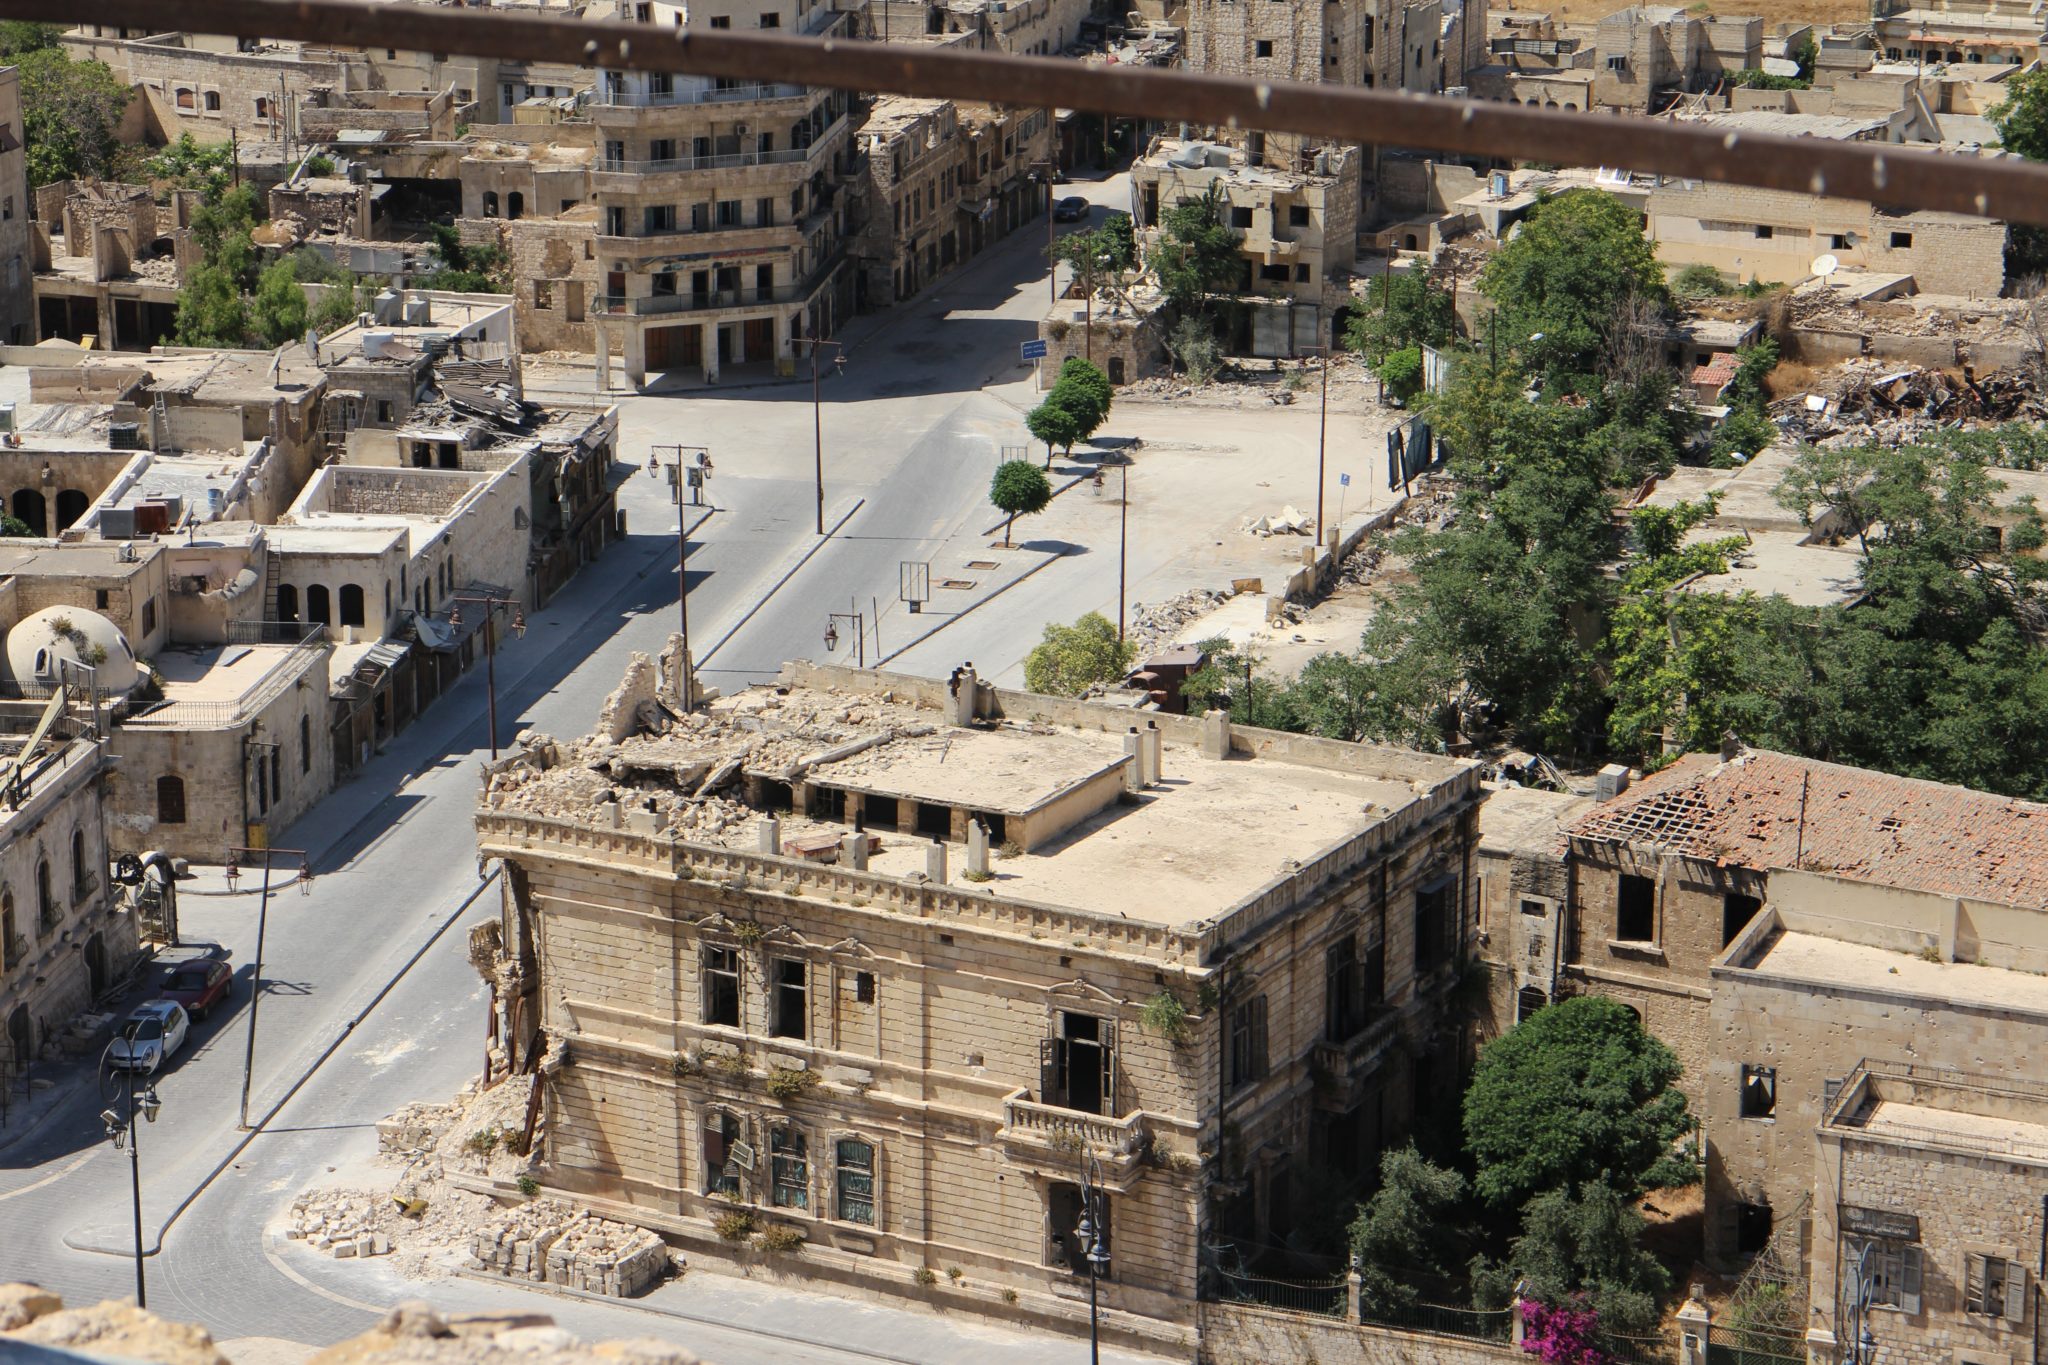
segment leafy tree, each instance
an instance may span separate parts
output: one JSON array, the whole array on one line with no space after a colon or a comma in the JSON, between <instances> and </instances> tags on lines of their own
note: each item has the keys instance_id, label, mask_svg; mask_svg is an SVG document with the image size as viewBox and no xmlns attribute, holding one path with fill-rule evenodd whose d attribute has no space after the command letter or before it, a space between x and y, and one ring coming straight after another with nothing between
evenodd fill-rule
<instances>
[{"instance_id":1,"label":"leafy tree","mask_svg":"<svg viewBox=\"0 0 2048 1365\"><path fill-rule=\"evenodd\" d=\"M1478 1163L1477 1193L1498 1207L1514 1207L1551 1190L1575 1195L1597 1185L1626 1200L1647 1189L1686 1184L1699 1179L1697 1167L1673 1155L1673 1145L1689 1126L1685 1095L1672 1087L1682 1068L1669 1048L1644 1030L1632 1011L1615 1000L1591 995L1566 999L1546 1007L1482 1049L1463 1107L1466 1144Z\"/></svg>"},{"instance_id":2,"label":"leafy tree","mask_svg":"<svg viewBox=\"0 0 2048 1365\"><path fill-rule=\"evenodd\" d=\"M206 263L222 271L234 284L238 292L246 293L255 287L259 272L259 266L251 234L260 217L260 205L252 187L245 185L225 191L213 202L203 202L193 215L191 231Z\"/></svg>"},{"instance_id":3,"label":"leafy tree","mask_svg":"<svg viewBox=\"0 0 2048 1365\"><path fill-rule=\"evenodd\" d=\"M1776 442L1780 435L1779 429L1754 406L1733 406L1727 415L1714 429L1709 444L1709 464L1716 468L1732 468L1760 454Z\"/></svg>"},{"instance_id":4,"label":"leafy tree","mask_svg":"<svg viewBox=\"0 0 2048 1365\"><path fill-rule=\"evenodd\" d=\"M1165 344L1168 351L1195 385L1204 385L1214 378L1220 366L1219 349L1215 330L1204 319L1190 316L1177 320L1168 333Z\"/></svg>"},{"instance_id":5,"label":"leafy tree","mask_svg":"<svg viewBox=\"0 0 2048 1365\"><path fill-rule=\"evenodd\" d=\"M1136 656L1136 646L1118 638L1115 626L1099 613L1088 612L1072 625L1046 624L1041 642L1027 656L1023 669L1028 690L1048 695L1079 696L1092 687L1118 681L1127 675Z\"/></svg>"},{"instance_id":6,"label":"leafy tree","mask_svg":"<svg viewBox=\"0 0 2048 1365\"><path fill-rule=\"evenodd\" d=\"M1761 90L1777 91L1806 89L1811 87L1811 79L1798 76L1786 76L1768 72L1760 68L1743 68L1730 74L1729 78L1731 85Z\"/></svg>"},{"instance_id":7,"label":"leafy tree","mask_svg":"<svg viewBox=\"0 0 2048 1365\"><path fill-rule=\"evenodd\" d=\"M1988 117L1997 131L2004 149L2031 160L2048 160L2048 70L2030 69L2015 73L2004 82L2005 99L1989 111Z\"/></svg>"},{"instance_id":8,"label":"leafy tree","mask_svg":"<svg viewBox=\"0 0 2048 1365\"><path fill-rule=\"evenodd\" d=\"M35 186L82 177L108 177L113 171L120 148L115 132L132 92L116 80L104 64L91 61L73 62L60 47L40 46L21 53L13 60L19 69L30 184Z\"/></svg>"},{"instance_id":9,"label":"leafy tree","mask_svg":"<svg viewBox=\"0 0 2048 1365\"><path fill-rule=\"evenodd\" d=\"M367 299L359 297L360 287L347 287L335 286L326 290L312 307L309 322L312 327L323 335L344 326L369 308Z\"/></svg>"},{"instance_id":10,"label":"leafy tree","mask_svg":"<svg viewBox=\"0 0 2048 1365\"><path fill-rule=\"evenodd\" d=\"M33 536L32 528L25 523L8 514L0 513L0 537L11 538L25 538Z\"/></svg>"},{"instance_id":11,"label":"leafy tree","mask_svg":"<svg viewBox=\"0 0 2048 1365\"><path fill-rule=\"evenodd\" d=\"M313 177L327 177L335 174L336 166L332 159L324 155L316 154L304 160L304 169L307 175Z\"/></svg>"},{"instance_id":12,"label":"leafy tree","mask_svg":"<svg viewBox=\"0 0 2048 1365\"><path fill-rule=\"evenodd\" d=\"M1373 310L1353 313L1347 325L1344 341L1345 348L1379 359L1390 352L1427 345L1440 348L1449 345L1455 333L1455 301L1451 290L1431 288L1427 275L1414 271L1396 275L1383 275L1372 280L1368 293Z\"/></svg>"},{"instance_id":13,"label":"leafy tree","mask_svg":"<svg viewBox=\"0 0 2048 1365\"><path fill-rule=\"evenodd\" d=\"M1147 261L1166 299L1179 316L1209 317L1209 295L1234 290L1243 272L1243 259L1239 253L1241 235L1227 225L1228 202L1219 185L1212 182L1201 198L1184 198L1161 214L1159 235Z\"/></svg>"},{"instance_id":14,"label":"leafy tree","mask_svg":"<svg viewBox=\"0 0 2048 1365\"><path fill-rule=\"evenodd\" d=\"M431 230L443 268L422 276L416 283L419 288L461 293L503 293L509 268L509 257L502 247L491 245L466 245L460 239L458 229L446 224L432 224Z\"/></svg>"},{"instance_id":15,"label":"leafy tree","mask_svg":"<svg viewBox=\"0 0 2048 1365\"><path fill-rule=\"evenodd\" d=\"M1695 299L1724 296L1730 292L1729 282L1715 267L1702 263L1695 263L1683 267L1670 283L1672 294L1685 299Z\"/></svg>"},{"instance_id":16,"label":"leafy tree","mask_svg":"<svg viewBox=\"0 0 2048 1365\"><path fill-rule=\"evenodd\" d=\"M1074 443L1086 435L1080 418L1068 396L1053 392L1025 416L1025 425L1034 439L1044 442L1047 447L1047 468L1051 463L1053 446L1057 445L1069 451Z\"/></svg>"},{"instance_id":17,"label":"leafy tree","mask_svg":"<svg viewBox=\"0 0 2048 1365\"><path fill-rule=\"evenodd\" d=\"M1067 406L1081 429L1077 439L1087 439L1098 430L1110 411L1114 401L1114 388L1104 372L1085 359L1073 356L1064 363L1049 397Z\"/></svg>"},{"instance_id":18,"label":"leafy tree","mask_svg":"<svg viewBox=\"0 0 2048 1365\"><path fill-rule=\"evenodd\" d=\"M1409 346L1386 354L1376 367L1377 372L1389 392L1406 401L1421 391L1424 378L1424 365L1422 352L1418 346Z\"/></svg>"},{"instance_id":19,"label":"leafy tree","mask_svg":"<svg viewBox=\"0 0 2048 1365\"><path fill-rule=\"evenodd\" d=\"M1104 255L1109 265L1118 272L1136 269L1139 261L1138 247L1133 220L1128 213L1115 213L1108 215L1099 231L1104 244Z\"/></svg>"},{"instance_id":20,"label":"leafy tree","mask_svg":"<svg viewBox=\"0 0 2048 1365\"><path fill-rule=\"evenodd\" d=\"M1262 660L1249 649L1240 649L1225 637L1216 637L1199 643L1197 650L1207 658L1203 666L1189 673L1181 688L1192 712L1197 706L1226 710L1234 724L1272 728L1288 728L1287 686L1256 671Z\"/></svg>"},{"instance_id":21,"label":"leafy tree","mask_svg":"<svg viewBox=\"0 0 2048 1365\"><path fill-rule=\"evenodd\" d=\"M1017 516L1034 514L1043 510L1049 503L1052 495L1051 487L1043 472L1031 461L1013 460L999 464L992 479L990 501L1006 515L1005 547L1011 544L1011 529Z\"/></svg>"},{"instance_id":22,"label":"leafy tree","mask_svg":"<svg viewBox=\"0 0 2048 1365\"><path fill-rule=\"evenodd\" d=\"M64 30L60 26L22 21L0 21L0 57L18 57L38 50L56 48Z\"/></svg>"},{"instance_id":23,"label":"leafy tree","mask_svg":"<svg viewBox=\"0 0 2048 1365\"><path fill-rule=\"evenodd\" d=\"M1670 1288L1670 1275L1661 1263L1639 1244L1645 1220L1615 1189L1591 1182L1577 1194L1558 1188L1534 1197L1524 1210L1523 1231L1513 1242L1506 1262L1497 1266L1480 1257L1472 1269L1477 1300L1482 1303L1504 1301L1503 1286L1521 1285L1523 1296L1545 1304L1591 1306L1602 1330L1632 1335L1653 1331L1658 1320L1657 1298Z\"/></svg>"},{"instance_id":24,"label":"leafy tree","mask_svg":"<svg viewBox=\"0 0 2048 1365\"><path fill-rule=\"evenodd\" d=\"M1445 1277L1452 1271L1461 1237L1455 1214L1469 1193L1466 1179L1456 1171L1431 1164L1411 1145L1382 1155L1380 1188L1360 1209L1349 1230L1350 1245L1361 1274L1361 1305L1367 1318L1411 1305L1417 1300L1415 1277Z\"/></svg>"},{"instance_id":25,"label":"leafy tree","mask_svg":"<svg viewBox=\"0 0 2048 1365\"><path fill-rule=\"evenodd\" d=\"M261 276L249 310L250 319L257 334L269 345L275 347L301 338L307 329L309 306L303 286L297 280L292 261L281 258L265 269Z\"/></svg>"},{"instance_id":26,"label":"leafy tree","mask_svg":"<svg viewBox=\"0 0 2048 1365\"><path fill-rule=\"evenodd\" d=\"M145 171L153 179L168 182L176 187L200 190L208 201L217 200L230 187L233 173L233 146L228 143L209 145L199 143L190 133L184 133L174 142L161 149L145 163Z\"/></svg>"},{"instance_id":27,"label":"leafy tree","mask_svg":"<svg viewBox=\"0 0 2048 1365\"><path fill-rule=\"evenodd\" d=\"M249 327L247 305L237 282L227 270L213 264L201 264L188 271L185 284L179 295L176 317L176 337L180 345L196 347L238 347L246 344Z\"/></svg>"},{"instance_id":28,"label":"leafy tree","mask_svg":"<svg viewBox=\"0 0 2048 1365\"><path fill-rule=\"evenodd\" d=\"M1481 278L1480 289L1497 304L1504 333L1557 388L1596 370L1618 319L1632 300L1644 299L1660 305L1665 296L1663 270L1643 232L1638 211L1599 190L1575 189L1538 201L1512 238L1491 260Z\"/></svg>"}]
</instances>

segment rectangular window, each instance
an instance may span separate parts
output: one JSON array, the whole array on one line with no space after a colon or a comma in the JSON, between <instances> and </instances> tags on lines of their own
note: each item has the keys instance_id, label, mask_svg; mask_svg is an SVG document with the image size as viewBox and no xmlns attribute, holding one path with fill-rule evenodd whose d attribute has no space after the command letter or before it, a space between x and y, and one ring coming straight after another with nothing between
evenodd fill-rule
<instances>
[{"instance_id":1,"label":"rectangular window","mask_svg":"<svg viewBox=\"0 0 2048 1365\"><path fill-rule=\"evenodd\" d=\"M1902 232L1894 231L1889 235L1890 247L1896 250L1902 250L1911 249L1913 245L1913 234L1909 232Z\"/></svg>"},{"instance_id":2,"label":"rectangular window","mask_svg":"<svg viewBox=\"0 0 2048 1365\"><path fill-rule=\"evenodd\" d=\"M1776 1085L1775 1068L1744 1064L1741 1068L1739 1111L1743 1118L1768 1118L1774 1114Z\"/></svg>"},{"instance_id":3,"label":"rectangular window","mask_svg":"<svg viewBox=\"0 0 2048 1365\"><path fill-rule=\"evenodd\" d=\"M1761 908L1761 901L1757 897L1736 893L1724 894L1722 937L1722 947L1727 947L1750 922Z\"/></svg>"},{"instance_id":4,"label":"rectangular window","mask_svg":"<svg viewBox=\"0 0 2048 1365\"><path fill-rule=\"evenodd\" d=\"M836 1217L842 1221L867 1226L875 1226L874 1147L860 1139L840 1139L836 1145Z\"/></svg>"},{"instance_id":5,"label":"rectangular window","mask_svg":"<svg viewBox=\"0 0 2048 1365\"><path fill-rule=\"evenodd\" d=\"M771 1167L771 1202L776 1207L808 1211L808 1175L807 1142L802 1132L796 1128L786 1126L773 1129L770 1135Z\"/></svg>"},{"instance_id":6,"label":"rectangular window","mask_svg":"<svg viewBox=\"0 0 2048 1365\"><path fill-rule=\"evenodd\" d=\"M1305 227L1310 225L1310 210L1308 206L1297 204L1288 206L1289 225L1295 227Z\"/></svg>"},{"instance_id":7,"label":"rectangular window","mask_svg":"<svg viewBox=\"0 0 2048 1365\"><path fill-rule=\"evenodd\" d=\"M803 1040L807 1035L806 988L806 964L800 961L776 960L774 964L774 990L770 1033L774 1036Z\"/></svg>"},{"instance_id":8,"label":"rectangular window","mask_svg":"<svg viewBox=\"0 0 2048 1365\"><path fill-rule=\"evenodd\" d=\"M1451 938L1455 931L1451 908L1451 895L1455 880L1446 878L1433 885L1416 892L1414 910L1414 961L1417 975L1427 974L1449 959Z\"/></svg>"},{"instance_id":9,"label":"rectangular window","mask_svg":"<svg viewBox=\"0 0 2048 1365\"><path fill-rule=\"evenodd\" d=\"M756 225L761 226L774 226L774 199L770 197L761 197L756 200Z\"/></svg>"},{"instance_id":10,"label":"rectangular window","mask_svg":"<svg viewBox=\"0 0 2048 1365\"><path fill-rule=\"evenodd\" d=\"M1650 878L1631 874L1621 874L1618 879L1616 907L1616 939L1625 942L1652 942L1655 938L1655 884Z\"/></svg>"},{"instance_id":11,"label":"rectangular window","mask_svg":"<svg viewBox=\"0 0 2048 1365\"><path fill-rule=\"evenodd\" d=\"M716 225L721 228L742 226L742 201L732 200L730 201L718 201L716 205Z\"/></svg>"},{"instance_id":12,"label":"rectangular window","mask_svg":"<svg viewBox=\"0 0 2048 1365\"><path fill-rule=\"evenodd\" d=\"M1756 239L1767 240L1773 237L1775 231L1771 225L1754 225L1753 234Z\"/></svg>"},{"instance_id":13,"label":"rectangular window","mask_svg":"<svg viewBox=\"0 0 2048 1365\"><path fill-rule=\"evenodd\" d=\"M765 13L760 16L759 26L764 29L774 29L780 27L780 15L776 13Z\"/></svg>"},{"instance_id":14,"label":"rectangular window","mask_svg":"<svg viewBox=\"0 0 2048 1365\"><path fill-rule=\"evenodd\" d=\"M552 309L552 281L536 280L532 282L532 302L534 309Z\"/></svg>"},{"instance_id":15,"label":"rectangular window","mask_svg":"<svg viewBox=\"0 0 2048 1365\"><path fill-rule=\"evenodd\" d=\"M733 1115L719 1111L707 1115L704 1136L704 1187L707 1194L722 1194L737 1197L740 1193L738 1176L733 1159L733 1147L739 1144L740 1130L738 1120Z\"/></svg>"},{"instance_id":16,"label":"rectangular window","mask_svg":"<svg viewBox=\"0 0 2048 1365\"><path fill-rule=\"evenodd\" d=\"M1547 915L1547 908L1543 902L1529 899L1521 899L1519 903L1520 914L1541 919Z\"/></svg>"},{"instance_id":17,"label":"rectangular window","mask_svg":"<svg viewBox=\"0 0 2048 1365\"><path fill-rule=\"evenodd\" d=\"M870 1005L874 1003L876 998L876 978L874 973L862 971L855 974L855 995L858 1003Z\"/></svg>"},{"instance_id":18,"label":"rectangular window","mask_svg":"<svg viewBox=\"0 0 2048 1365\"><path fill-rule=\"evenodd\" d=\"M1273 41L1268 39L1255 40L1255 58L1269 58L1273 56L1274 46Z\"/></svg>"},{"instance_id":19,"label":"rectangular window","mask_svg":"<svg viewBox=\"0 0 2048 1365\"><path fill-rule=\"evenodd\" d=\"M1237 1004L1231 1011L1228 1044L1228 1085L1234 1089L1259 1081L1266 1073L1267 1049L1267 999L1261 995Z\"/></svg>"},{"instance_id":20,"label":"rectangular window","mask_svg":"<svg viewBox=\"0 0 2048 1365\"><path fill-rule=\"evenodd\" d=\"M710 27L715 30L729 29L731 25L730 16L713 16L710 20Z\"/></svg>"},{"instance_id":21,"label":"rectangular window","mask_svg":"<svg viewBox=\"0 0 2048 1365\"><path fill-rule=\"evenodd\" d=\"M710 948L705 951L703 958L703 1019L706 1024L740 1028L740 973L737 951L726 948Z\"/></svg>"},{"instance_id":22,"label":"rectangular window","mask_svg":"<svg viewBox=\"0 0 2048 1365\"><path fill-rule=\"evenodd\" d=\"M1115 1073L1114 1069L1115 1023L1087 1014L1062 1011L1058 1017L1058 1035L1041 1041L1041 1102L1082 1112L1114 1114Z\"/></svg>"},{"instance_id":23,"label":"rectangular window","mask_svg":"<svg viewBox=\"0 0 2048 1365\"><path fill-rule=\"evenodd\" d=\"M154 632L156 628L157 616L156 599L152 596L143 602L142 619L142 632L146 636Z\"/></svg>"},{"instance_id":24,"label":"rectangular window","mask_svg":"<svg viewBox=\"0 0 2048 1365\"><path fill-rule=\"evenodd\" d=\"M1232 206L1229 210L1229 226L1235 229L1249 229L1252 225L1253 212L1250 207L1242 206Z\"/></svg>"},{"instance_id":25,"label":"rectangular window","mask_svg":"<svg viewBox=\"0 0 2048 1365\"><path fill-rule=\"evenodd\" d=\"M1964 1312L1971 1314L2002 1318L2014 1324L2023 1323L2025 1314L2026 1269L2022 1263L1988 1255L1968 1254L1965 1259Z\"/></svg>"},{"instance_id":26,"label":"rectangular window","mask_svg":"<svg viewBox=\"0 0 2048 1365\"><path fill-rule=\"evenodd\" d=\"M1348 936L1326 950L1325 973L1325 1038L1333 1042L1340 1042L1355 1035L1365 1022L1365 996L1364 965L1357 955L1355 937Z\"/></svg>"},{"instance_id":27,"label":"rectangular window","mask_svg":"<svg viewBox=\"0 0 2048 1365\"><path fill-rule=\"evenodd\" d=\"M1843 1243L1842 1268L1845 1292L1867 1244L1871 1249L1869 1262L1871 1301L1874 1305L1896 1308L1913 1316L1921 1313L1922 1251L1918 1245L1885 1239L1855 1240L1846 1238Z\"/></svg>"}]
</instances>

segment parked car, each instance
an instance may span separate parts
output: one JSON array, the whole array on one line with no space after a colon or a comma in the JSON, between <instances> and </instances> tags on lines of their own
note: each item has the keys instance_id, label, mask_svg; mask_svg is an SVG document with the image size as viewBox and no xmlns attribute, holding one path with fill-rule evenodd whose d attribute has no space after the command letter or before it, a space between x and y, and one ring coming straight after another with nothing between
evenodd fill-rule
<instances>
[{"instance_id":1,"label":"parked car","mask_svg":"<svg viewBox=\"0 0 2048 1365\"><path fill-rule=\"evenodd\" d=\"M152 1000L136 1007L119 1025L110 1052L111 1065L120 1069L153 1074L181 1047L189 1032L188 1016L182 1006L172 1000Z\"/></svg>"},{"instance_id":2,"label":"parked car","mask_svg":"<svg viewBox=\"0 0 2048 1365\"><path fill-rule=\"evenodd\" d=\"M213 1006L226 1000L231 993L233 972L227 962L217 959L193 959L173 967L160 993L160 998L178 1003L193 1020L204 1020Z\"/></svg>"},{"instance_id":3,"label":"parked car","mask_svg":"<svg viewBox=\"0 0 2048 1365\"><path fill-rule=\"evenodd\" d=\"M1053 211L1053 220L1060 222L1085 220L1088 216L1091 206L1088 200L1079 196L1066 196L1056 202Z\"/></svg>"}]
</instances>

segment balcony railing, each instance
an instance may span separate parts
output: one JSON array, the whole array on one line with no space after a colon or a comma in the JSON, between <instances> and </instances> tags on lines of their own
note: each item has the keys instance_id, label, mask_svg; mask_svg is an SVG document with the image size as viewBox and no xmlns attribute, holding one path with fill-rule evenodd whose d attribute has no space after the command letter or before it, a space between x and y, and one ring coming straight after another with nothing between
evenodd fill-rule
<instances>
[{"instance_id":1,"label":"balcony railing","mask_svg":"<svg viewBox=\"0 0 2048 1365\"><path fill-rule=\"evenodd\" d=\"M767 287L746 287L711 291L637 297L601 296L592 301L595 312L615 316L658 316L679 313L803 302L809 299L837 267L840 258L835 257L802 284Z\"/></svg>"},{"instance_id":2,"label":"balcony railing","mask_svg":"<svg viewBox=\"0 0 2048 1365\"><path fill-rule=\"evenodd\" d=\"M842 118L829 127L809 145L764 152L758 151L650 160L603 159L596 164L595 171L600 174L623 174L640 176L801 163L822 150L822 145L845 123Z\"/></svg>"},{"instance_id":3,"label":"balcony railing","mask_svg":"<svg viewBox=\"0 0 2048 1365\"><path fill-rule=\"evenodd\" d=\"M667 91L639 91L613 87L602 82L593 94L594 103L601 106L618 107L655 107L779 100L802 98L809 94L810 87L799 84L778 83L723 87L674 88Z\"/></svg>"},{"instance_id":4,"label":"balcony railing","mask_svg":"<svg viewBox=\"0 0 2048 1365\"><path fill-rule=\"evenodd\" d=\"M17 934L8 938L4 946L4 960L0 960L0 970L10 970L27 958L29 947L26 938Z\"/></svg>"},{"instance_id":5,"label":"balcony railing","mask_svg":"<svg viewBox=\"0 0 2048 1365\"><path fill-rule=\"evenodd\" d=\"M1005 1097L1003 1138L1036 1142L1056 1151L1070 1148L1077 1154L1084 1148L1112 1158L1135 1158L1143 1152L1146 1144L1142 1111L1117 1119L1033 1102L1026 1098L1029 1092L1021 1088Z\"/></svg>"}]
</instances>

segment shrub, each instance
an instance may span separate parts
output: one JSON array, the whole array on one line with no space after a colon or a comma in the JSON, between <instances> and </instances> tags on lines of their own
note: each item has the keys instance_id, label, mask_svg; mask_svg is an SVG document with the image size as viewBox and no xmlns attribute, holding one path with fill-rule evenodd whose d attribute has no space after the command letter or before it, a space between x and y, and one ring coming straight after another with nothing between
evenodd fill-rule
<instances>
[{"instance_id":1,"label":"shrub","mask_svg":"<svg viewBox=\"0 0 2048 1365\"><path fill-rule=\"evenodd\" d=\"M709 1068L729 1080L741 1080L748 1076L749 1070L744 1057L737 1053L711 1055L706 1059Z\"/></svg>"},{"instance_id":2,"label":"shrub","mask_svg":"<svg viewBox=\"0 0 2048 1365\"><path fill-rule=\"evenodd\" d=\"M919 1267L914 1274L915 1282L922 1287L930 1287L936 1283L937 1275L928 1267Z\"/></svg>"},{"instance_id":3,"label":"shrub","mask_svg":"<svg viewBox=\"0 0 2048 1365\"><path fill-rule=\"evenodd\" d=\"M957 1266L947 1267L945 1272L949 1280L956 1285L960 1282L964 1275L963 1269Z\"/></svg>"},{"instance_id":4,"label":"shrub","mask_svg":"<svg viewBox=\"0 0 2048 1365\"><path fill-rule=\"evenodd\" d=\"M1142 1028L1177 1045L1184 1043L1190 1032L1187 1010L1172 992L1161 990L1145 1001L1140 1012L1139 1021Z\"/></svg>"},{"instance_id":5,"label":"shrub","mask_svg":"<svg viewBox=\"0 0 2048 1365\"><path fill-rule=\"evenodd\" d=\"M1724 276L1714 266L1696 262L1681 269L1671 283L1672 292L1682 298L1699 298L1727 295L1731 289Z\"/></svg>"},{"instance_id":6,"label":"shrub","mask_svg":"<svg viewBox=\"0 0 2048 1365\"><path fill-rule=\"evenodd\" d=\"M1389 353L1377 366L1377 371L1390 393L1404 400L1411 398L1421 390L1423 382L1423 357L1419 347L1406 347Z\"/></svg>"},{"instance_id":7,"label":"shrub","mask_svg":"<svg viewBox=\"0 0 2048 1365\"><path fill-rule=\"evenodd\" d=\"M1014 1288L1005 1288L1002 1292L1003 1301L1007 1304L1014 1305L1019 1301L1019 1294Z\"/></svg>"},{"instance_id":8,"label":"shrub","mask_svg":"<svg viewBox=\"0 0 2048 1365\"><path fill-rule=\"evenodd\" d=\"M521 1175L517 1181L517 1187L522 1195L530 1199L537 1197L541 1188L538 1180L529 1175Z\"/></svg>"},{"instance_id":9,"label":"shrub","mask_svg":"<svg viewBox=\"0 0 2048 1365\"><path fill-rule=\"evenodd\" d=\"M761 1232L756 1240L757 1249L769 1254L781 1254L798 1252L806 1241L802 1233L794 1228L779 1225L770 1227Z\"/></svg>"},{"instance_id":10,"label":"shrub","mask_svg":"<svg viewBox=\"0 0 2048 1365\"><path fill-rule=\"evenodd\" d=\"M994 880L994 873L987 871L969 869L962 874L965 880L974 883L985 883Z\"/></svg>"},{"instance_id":11,"label":"shrub","mask_svg":"<svg viewBox=\"0 0 2048 1365\"><path fill-rule=\"evenodd\" d=\"M732 925L733 936L742 946L750 948L758 945L765 937L766 931L759 923L751 921L740 921Z\"/></svg>"},{"instance_id":12,"label":"shrub","mask_svg":"<svg viewBox=\"0 0 2048 1365\"><path fill-rule=\"evenodd\" d=\"M502 1144L505 1135L501 1129L494 1125L473 1131L464 1142L464 1146L470 1153L486 1158Z\"/></svg>"},{"instance_id":13,"label":"shrub","mask_svg":"<svg viewBox=\"0 0 2048 1365\"><path fill-rule=\"evenodd\" d=\"M754 1230L754 1218L751 1210L735 1209L720 1214L714 1223L714 1230L721 1239L730 1242L741 1242L752 1235Z\"/></svg>"},{"instance_id":14,"label":"shrub","mask_svg":"<svg viewBox=\"0 0 2048 1365\"><path fill-rule=\"evenodd\" d=\"M1023 850L1021 844L1015 840L1006 840L997 848L997 856L1004 859L1012 859L1022 856Z\"/></svg>"},{"instance_id":15,"label":"shrub","mask_svg":"<svg viewBox=\"0 0 2048 1365\"><path fill-rule=\"evenodd\" d=\"M808 1069L796 1070L772 1066L768 1070L765 1088L770 1096L778 1102L786 1103L806 1094L819 1083L817 1073Z\"/></svg>"}]
</instances>

